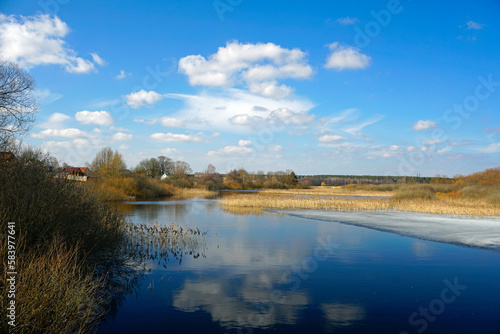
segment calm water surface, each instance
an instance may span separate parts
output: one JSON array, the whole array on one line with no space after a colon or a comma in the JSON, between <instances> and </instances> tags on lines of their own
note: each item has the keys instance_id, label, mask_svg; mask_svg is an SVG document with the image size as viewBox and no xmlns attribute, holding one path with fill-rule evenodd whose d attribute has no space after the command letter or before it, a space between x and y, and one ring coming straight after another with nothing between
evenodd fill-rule
<instances>
[{"instance_id":1,"label":"calm water surface","mask_svg":"<svg viewBox=\"0 0 500 334\"><path fill-rule=\"evenodd\" d=\"M360 227L272 214L261 215L225 212L218 207L215 200L190 199L179 201L138 202L122 204L121 211L134 222L187 225L208 232L200 257L184 256L181 265L175 259L165 265L150 262L151 271L140 281L137 291L128 295L114 316L101 326L99 333L355 333L500 333L500 253L484 250L419 240Z\"/></svg>"}]
</instances>

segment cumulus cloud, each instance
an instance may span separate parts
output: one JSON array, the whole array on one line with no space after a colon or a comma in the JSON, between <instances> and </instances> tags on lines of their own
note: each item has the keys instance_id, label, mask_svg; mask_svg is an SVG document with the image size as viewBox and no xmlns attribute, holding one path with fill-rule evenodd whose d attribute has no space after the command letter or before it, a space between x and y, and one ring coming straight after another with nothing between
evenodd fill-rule
<instances>
[{"instance_id":1,"label":"cumulus cloud","mask_svg":"<svg viewBox=\"0 0 500 334\"><path fill-rule=\"evenodd\" d=\"M234 125L247 126L256 126L260 124L264 121L264 118L260 116L250 116L246 114L242 114L231 117L228 121L232 124Z\"/></svg>"},{"instance_id":2,"label":"cumulus cloud","mask_svg":"<svg viewBox=\"0 0 500 334\"><path fill-rule=\"evenodd\" d=\"M131 134L127 134L122 132L118 132L113 135L112 138L115 141L123 141L132 140L133 136Z\"/></svg>"},{"instance_id":3,"label":"cumulus cloud","mask_svg":"<svg viewBox=\"0 0 500 334\"><path fill-rule=\"evenodd\" d=\"M334 69L338 71L346 70L350 70L363 69L369 66L371 61L371 57L363 54L357 48L353 47L344 46L340 46L338 42L334 42L328 46L332 53L327 57L326 64L323 66L328 69Z\"/></svg>"},{"instance_id":4,"label":"cumulus cloud","mask_svg":"<svg viewBox=\"0 0 500 334\"><path fill-rule=\"evenodd\" d=\"M329 143L343 141L348 139L348 138L337 135L324 135L319 138L319 140L320 142L325 143Z\"/></svg>"},{"instance_id":5,"label":"cumulus cloud","mask_svg":"<svg viewBox=\"0 0 500 334\"><path fill-rule=\"evenodd\" d=\"M214 128L231 132L253 132L264 126L289 124L305 124L314 120L314 116L308 112L315 105L306 99L296 98L289 98L278 100L254 94L238 89L229 89L222 93L210 95L206 93L195 95L167 94L166 97L185 100L185 107L172 116L177 119L183 120L185 125L193 129L206 130L213 130Z\"/></svg>"},{"instance_id":6,"label":"cumulus cloud","mask_svg":"<svg viewBox=\"0 0 500 334\"><path fill-rule=\"evenodd\" d=\"M150 136L150 138L155 140L169 142L203 142L204 140L203 136L204 134L203 133L193 134L174 134L170 132L168 133L155 133Z\"/></svg>"},{"instance_id":7,"label":"cumulus cloud","mask_svg":"<svg viewBox=\"0 0 500 334\"><path fill-rule=\"evenodd\" d=\"M260 43L254 44L249 43L245 44L235 41L227 43L225 47L220 47L216 53L206 58L200 55L190 55L180 59L179 64L179 72L188 76L189 83L194 86L196 85L217 87L233 87L243 81L251 92L260 95L277 99L281 99L289 95L293 89L278 83L277 79L305 79L311 77L313 73L312 67L307 62L307 54L299 49L287 49L272 43L264 44Z\"/></svg>"},{"instance_id":8,"label":"cumulus cloud","mask_svg":"<svg viewBox=\"0 0 500 334\"><path fill-rule=\"evenodd\" d=\"M213 156L217 155L221 156L232 155L246 155L250 154L255 151L251 148L242 146L227 146L223 148L216 151L210 151L207 153L209 156Z\"/></svg>"},{"instance_id":9,"label":"cumulus cloud","mask_svg":"<svg viewBox=\"0 0 500 334\"><path fill-rule=\"evenodd\" d=\"M41 128L50 129L59 128L63 127L64 123L64 122L68 121L71 117L65 114L61 113L53 113L47 120L47 121L41 124L40 125Z\"/></svg>"},{"instance_id":10,"label":"cumulus cloud","mask_svg":"<svg viewBox=\"0 0 500 334\"><path fill-rule=\"evenodd\" d=\"M54 141L46 141L48 142L43 142L41 146L49 151L53 151L62 148L69 148L71 147L71 143L67 141L60 142Z\"/></svg>"},{"instance_id":11,"label":"cumulus cloud","mask_svg":"<svg viewBox=\"0 0 500 334\"><path fill-rule=\"evenodd\" d=\"M154 91L149 91L141 90L137 92L136 92L126 95L127 103L127 104L133 108L139 108L147 104L148 105L152 105L158 102L163 99L163 95L160 94Z\"/></svg>"},{"instance_id":12,"label":"cumulus cloud","mask_svg":"<svg viewBox=\"0 0 500 334\"><path fill-rule=\"evenodd\" d=\"M30 16L26 17L22 16L17 17L13 15L9 16L0 13L0 53L5 58L15 62L20 66L27 69L40 65L59 65L64 67L67 72L74 73L87 73L95 71L95 64L101 65L102 60L96 53L92 54L94 62L77 56L77 52L68 47L63 38L71 31L66 23L60 20L57 16L53 17L46 15Z\"/></svg>"},{"instance_id":13,"label":"cumulus cloud","mask_svg":"<svg viewBox=\"0 0 500 334\"><path fill-rule=\"evenodd\" d=\"M39 133L36 133L32 134L32 137L37 138L60 137L75 138L80 138L87 137L86 133L78 129L74 128L68 128L66 129L48 129L44 130Z\"/></svg>"},{"instance_id":14,"label":"cumulus cloud","mask_svg":"<svg viewBox=\"0 0 500 334\"><path fill-rule=\"evenodd\" d=\"M395 151L399 150L399 146L397 145L392 145L388 148L390 152L391 151Z\"/></svg>"},{"instance_id":15,"label":"cumulus cloud","mask_svg":"<svg viewBox=\"0 0 500 334\"><path fill-rule=\"evenodd\" d=\"M168 127L181 127L184 125L184 121L176 118L167 117L163 117L160 121L163 126Z\"/></svg>"},{"instance_id":16,"label":"cumulus cloud","mask_svg":"<svg viewBox=\"0 0 500 334\"><path fill-rule=\"evenodd\" d=\"M244 139L240 140L239 139L238 145L242 147L250 146L252 145L252 141L248 140L242 140Z\"/></svg>"},{"instance_id":17,"label":"cumulus cloud","mask_svg":"<svg viewBox=\"0 0 500 334\"><path fill-rule=\"evenodd\" d=\"M421 131L426 130L430 128L432 128L436 126L436 122L428 120L420 120L414 124L413 129L413 130L417 131Z\"/></svg>"},{"instance_id":18,"label":"cumulus cloud","mask_svg":"<svg viewBox=\"0 0 500 334\"><path fill-rule=\"evenodd\" d=\"M105 126L110 126L114 124L114 120L110 113L106 111L88 111L84 110L76 113L75 116L76 120L83 124L93 124Z\"/></svg>"},{"instance_id":19,"label":"cumulus cloud","mask_svg":"<svg viewBox=\"0 0 500 334\"><path fill-rule=\"evenodd\" d=\"M347 17L341 18L339 18L336 20L339 24L344 25L351 25L357 23L359 20L356 18L352 18L348 16Z\"/></svg>"},{"instance_id":20,"label":"cumulus cloud","mask_svg":"<svg viewBox=\"0 0 500 334\"><path fill-rule=\"evenodd\" d=\"M406 150L409 152L422 151L427 151L427 147L423 147L419 148L412 146L408 146Z\"/></svg>"}]
</instances>

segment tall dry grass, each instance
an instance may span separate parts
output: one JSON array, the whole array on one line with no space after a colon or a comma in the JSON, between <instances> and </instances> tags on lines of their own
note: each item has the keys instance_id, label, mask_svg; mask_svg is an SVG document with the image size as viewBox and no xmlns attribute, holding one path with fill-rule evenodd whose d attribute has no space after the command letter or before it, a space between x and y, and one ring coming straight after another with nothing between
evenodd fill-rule
<instances>
[{"instance_id":1,"label":"tall dry grass","mask_svg":"<svg viewBox=\"0 0 500 334\"><path fill-rule=\"evenodd\" d=\"M393 193L392 190L374 190L370 187L363 187L355 188L347 186L345 187L312 187L309 189L266 189L261 191L260 193L272 195L283 195L287 196L292 195L302 195L335 196L353 196L376 197L385 197L392 196Z\"/></svg>"},{"instance_id":2,"label":"tall dry grass","mask_svg":"<svg viewBox=\"0 0 500 334\"><path fill-rule=\"evenodd\" d=\"M333 196L329 197L311 197L289 196L274 196L271 194L262 194L241 194L225 196L219 200L219 204L224 208L240 207L245 208L264 208L287 209L326 209L340 211L384 210L390 209L390 201L382 198L360 198Z\"/></svg>"},{"instance_id":3,"label":"tall dry grass","mask_svg":"<svg viewBox=\"0 0 500 334\"><path fill-rule=\"evenodd\" d=\"M201 188L174 188L173 191L175 197L181 199L193 198L196 197L209 199L216 198L219 194L215 191L208 190Z\"/></svg>"},{"instance_id":4,"label":"tall dry grass","mask_svg":"<svg viewBox=\"0 0 500 334\"><path fill-rule=\"evenodd\" d=\"M374 197L368 198L344 197L337 196L325 197L302 197L290 195L290 196L283 195L279 196L264 193L258 194L244 194L225 196L219 200L219 204L222 208L231 212L238 208L245 208L262 209L266 208L283 209L321 209L339 211L383 211L392 210L441 214L465 215L478 217L487 216L500 216L500 207L487 202L467 199L446 197L440 198L426 198L427 194L422 191L422 197L400 198L387 199Z\"/></svg>"},{"instance_id":5,"label":"tall dry grass","mask_svg":"<svg viewBox=\"0 0 500 334\"><path fill-rule=\"evenodd\" d=\"M105 316L106 312L103 307L102 292L105 288L105 280L97 278L83 266L80 252L78 246L70 247L59 238L55 237L48 247L44 247L39 251L20 251L25 245L24 239L18 242L16 286L15 300L16 306L15 333L87 333L95 330L99 320ZM6 238L0 238L0 255L3 261L2 277L0 281L2 294L0 305L2 310L6 310L8 301L6 297L8 288L5 284L7 276L6 255ZM4 318L0 325L0 332L5 333L12 330Z\"/></svg>"},{"instance_id":6,"label":"tall dry grass","mask_svg":"<svg viewBox=\"0 0 500 334\"><path fill-rule=\"evenodd\" d=\"M97 321L106 312L102 303L104 295L109 297L107 272L109 268L119 266L119 259L115 261L115 256L120 250L125 237L122 221L119 216L100 200L92 190L78 182L54 178L46 171L42 162L36 159L19 159L11 162L0 162L0 218L3 230L7 231L7 222L15 222L16 239L17 287L16 301L18 332L25 333L44 333L85 332L94 330ZM7 286L6 245L6 233L0 233L0 244L3 264L0 277L1 308L5 309L7 300L4 293ZM0 332L8 332L7 321L0 321Z\"/></svg>"}]
</instances>

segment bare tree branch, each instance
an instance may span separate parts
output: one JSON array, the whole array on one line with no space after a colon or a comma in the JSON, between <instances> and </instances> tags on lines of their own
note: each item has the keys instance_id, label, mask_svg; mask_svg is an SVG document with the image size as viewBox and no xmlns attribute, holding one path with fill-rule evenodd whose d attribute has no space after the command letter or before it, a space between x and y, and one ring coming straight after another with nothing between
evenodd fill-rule
<instances>
[{"instance_id":1,"label":"bare tree branch","mask_svg":"<svg viewBox=\"0 0 500 334\"><path fill-rule=\"evenodd\" d=\"M24 134L31 129L32 124L35 119L35 114L38 109L38 100L33 94L35 87L35 81L28 73L12 63L0 60L0 150L4 150L12 140Z\"/></svg>"}]
</instances>

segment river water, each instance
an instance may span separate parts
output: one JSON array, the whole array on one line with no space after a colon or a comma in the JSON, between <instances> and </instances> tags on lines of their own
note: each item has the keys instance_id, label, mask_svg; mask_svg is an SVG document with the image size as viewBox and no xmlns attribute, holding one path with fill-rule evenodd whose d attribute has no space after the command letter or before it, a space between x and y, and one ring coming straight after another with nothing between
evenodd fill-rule
<instances>
[{"instance_id":1,"label":"river water","mask_svg":"<svg viewBox=\"0 0 500 334\"><path fill-rule=\"evenodd\" d=\"M376 333L500 333L500 252L421 240L355 226L269 213L227 212L219 208L216 200L195 199L123 203L119 210L134 223L186 225L206 232L198 249L183 256L181 262L173 257L164 264L150 260L148 273L139 281L136 291L128 294L116 311L99 329L100 333Z\"/></svg>"}]
</instances>

